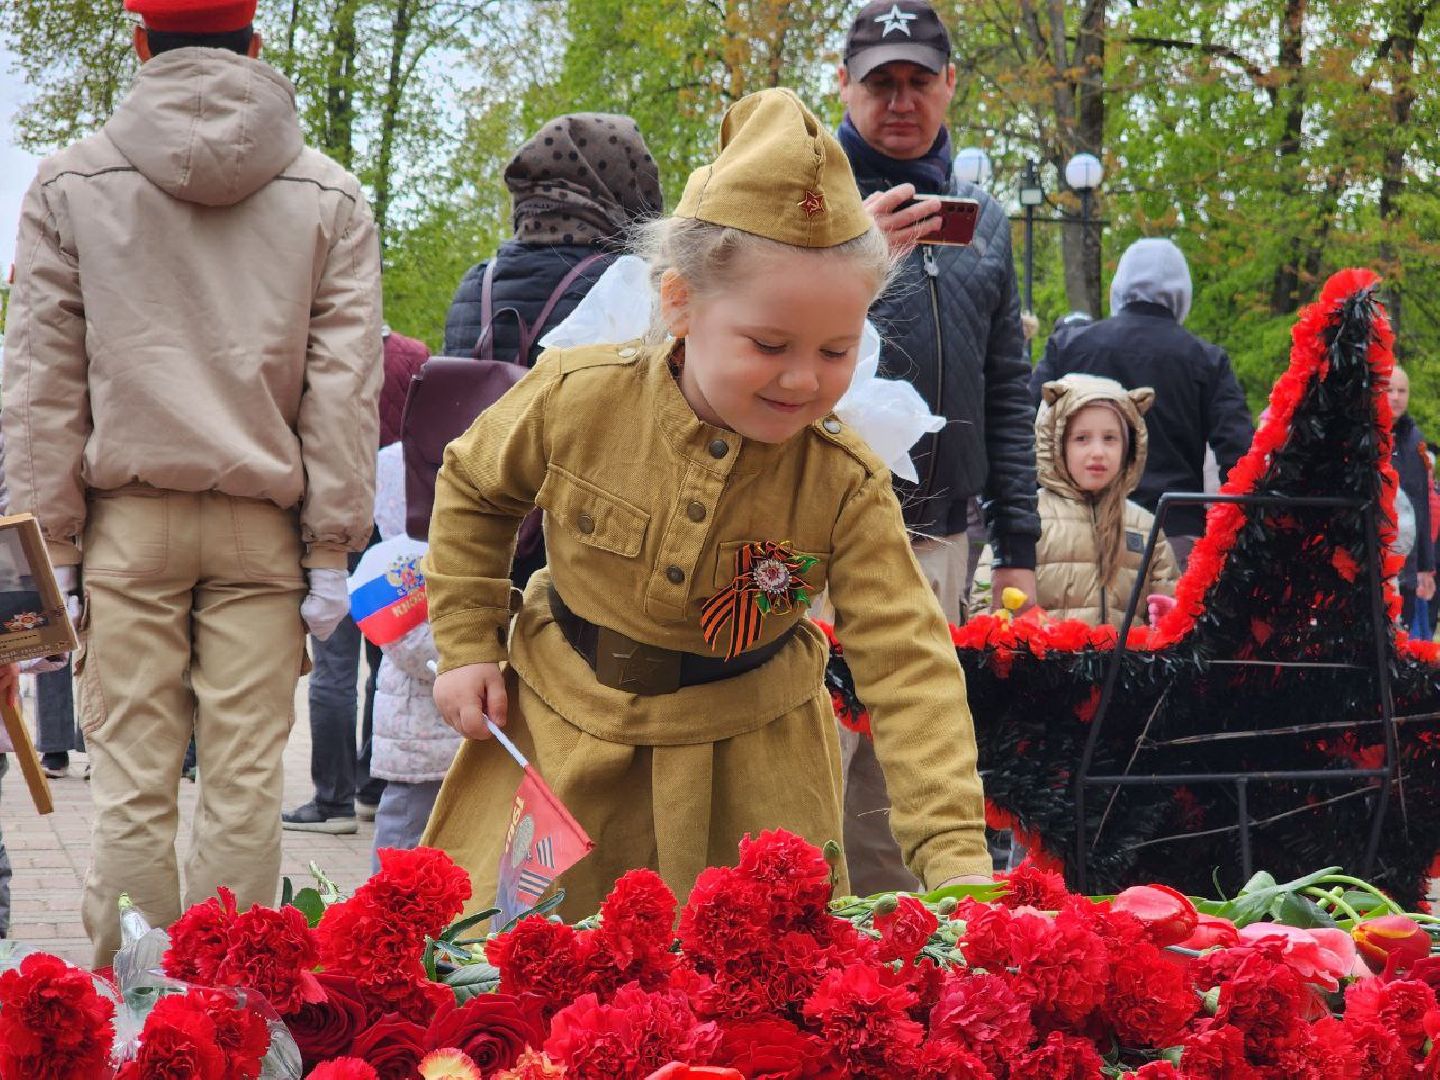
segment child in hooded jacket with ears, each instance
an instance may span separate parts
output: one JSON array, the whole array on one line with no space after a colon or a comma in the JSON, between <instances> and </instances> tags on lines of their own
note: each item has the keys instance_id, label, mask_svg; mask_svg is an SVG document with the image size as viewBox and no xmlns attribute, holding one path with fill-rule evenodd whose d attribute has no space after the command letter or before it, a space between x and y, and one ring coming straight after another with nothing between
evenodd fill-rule
<instances>
[{"instance_id":1,"label":"child in hooded jacket with ears","mask_svg":"<svg viewBox=\"0 0 1440 1080\"><path fill-rule=\"evenodd\" d=\"M1155 398L1149 386L1127 391L1113 379L1073 373L1044 385L1036 422L1036 454L1042 534L1037 550L1037 603L1050 617L1121 626L1132 591L1139 586L1147 602L1138 608L1138 618L1157 618L1170 608L1179 570L1170 546L1161 533L1145 582L1138 582L1140 566L1154 516L1128 498L1144 471L1147 437L1143 416Z\"/></svg>"}]
</instances>

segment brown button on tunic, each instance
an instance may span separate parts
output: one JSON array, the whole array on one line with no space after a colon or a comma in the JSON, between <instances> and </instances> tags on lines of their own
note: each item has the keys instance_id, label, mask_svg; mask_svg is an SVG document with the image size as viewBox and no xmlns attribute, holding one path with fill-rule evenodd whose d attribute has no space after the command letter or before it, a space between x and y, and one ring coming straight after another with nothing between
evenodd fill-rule
<instances>
[{"instance_id":1,"label":"brown button on tunic","mask_svg":"<svg viewBox=\"0 0 1440 1080\"><path fill-rule=\"evenodd\" d=\"M785 648L756 671L666 695L641 697L602 685L554 624L545 596L550 581L577 615L647 644L713 657L698 624L703 602L734 579L737 553L748 542L770 539L817 558L804 580L812 594L828 586L840 636L871 722L894 802L891 823L909 865L931 887L954 875L989 873L973 733L961 673L943 616L912 555L888 471L857 437L814 424L779 446L755 442L697 420L670 374L664 350L645 349L628 359L613 345L553 351L449 448L438 481L426 573L432 626L444 671L472 663L509 661L509 733L596 842L597 849L562 877L568 919L592 913L617 876L640 864L655 867L683 900L701 868L732 862L744 833L786 827L818 844L841 839L839 760L834 718L822 675L828 652L824 637L798 610L765 618L758 646L800 624ZM463 744L432 814L424 842L449 850L473 875L472 911L490 905L519 771L500 747L486 739ZM496 645L495 629L508 622L509 555L520 521L533 504L545 508L548 568L534 576L505 648Z\"/></svg>"}]
</instances>

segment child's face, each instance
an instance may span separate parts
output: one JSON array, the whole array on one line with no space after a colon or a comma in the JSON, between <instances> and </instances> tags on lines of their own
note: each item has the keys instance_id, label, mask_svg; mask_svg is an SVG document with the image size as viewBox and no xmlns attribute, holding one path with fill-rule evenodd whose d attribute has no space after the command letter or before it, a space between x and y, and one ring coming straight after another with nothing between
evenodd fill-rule
<instances>
[{"instance_id":1,"label":"child's face","mask_svg":"<svg viewBox=\"0 0 1440 1080\"><path fill-rule=\"evenodd\" d=\"M699 418L764 443L781 443L829 413L850 384L866 314L874 295L874 281L849 260L781 250L756 257L734 283L710 295L696 296L677 274L662 282L662 296L672 333L685 339L685 361L680 378L681 390Z\"/></svg>"},{"instance_id":2,"label":"child's face","mask_svg":"<svg viewBox=\"0 0 1440 1080\"><path fill-rule=\"evenodd\" d=\"M1125 444L1122 422L1111 408L1090 404L1071 417L1066 427L1064 447L1066 469L1077 487L1084 491L1094 493L1103 490L1118 476L1123 461Z\"/></svg>"}]
</instances>

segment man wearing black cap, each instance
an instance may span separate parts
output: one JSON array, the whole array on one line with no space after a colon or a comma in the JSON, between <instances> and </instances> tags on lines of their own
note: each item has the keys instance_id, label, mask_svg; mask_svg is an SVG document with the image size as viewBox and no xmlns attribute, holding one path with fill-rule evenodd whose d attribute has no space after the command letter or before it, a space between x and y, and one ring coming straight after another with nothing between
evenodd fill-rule
<instances>
[{"instance_id":1,"label":"man wearing black cap","mask_svg":"<svg viewBox=\"0 0 1440 1080\"><path fill-rule=\"evenodd\" d=\"M1036 542L1039 536L1029 376L1006 212L978 186L954 182L946 117L956 81L948 32L931 6L921 0L885 0L864 5L852 23L838 77L846 114L838 133L872 215L905 261L900 280L870 312L883 338L882 373L911 381L947 425L938 435L924 437L914 452L920 484L897 483L908 523L921 537L914 549L949 618L958 622L974 571L966 531L968 506L978 496L995 556L993 597L1012 585L1033 598ZM860 745L850 763L846 779L846 848L854 886L859 893L912 886L888 830L884 784L869 745ZM923 240L939 226L938 204L924 195L953 194L980 202L973 243L964 247L932 245Z\"/></svg>"}]
</instances>

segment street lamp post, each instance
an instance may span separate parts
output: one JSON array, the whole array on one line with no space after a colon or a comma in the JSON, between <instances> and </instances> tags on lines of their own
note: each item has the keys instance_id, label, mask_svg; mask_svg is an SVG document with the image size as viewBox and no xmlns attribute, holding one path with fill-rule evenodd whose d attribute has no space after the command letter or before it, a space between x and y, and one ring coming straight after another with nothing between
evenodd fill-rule
<instances>
[{"instance_id":1,"label":"street lamp post","mask_svg":"<svg viewBox=\"0 0 1440 1080\"><path fill-rule=\"evenodd\" d=\"M1034 267L1033 244L1033 231L1035 208L1043 202L1044 191L1033 160L1027 159L1025 171L1019 190L1019 201L1024 209L1025 219L1025 257L1024 304L1026 312L1033 312L1033 277Z\"/></svg>"},{"instance_id":2,"label":"street lamp post","mask_svg":"<svg viewBox=\"0 0 1440 1080\"><path fill-rule=\"evenodd\" d=\"M1082 258L1086 266L1086 283L1088 292L1089 278L1089 262L1091 203L1093 193L1102 181L1104 173L1102 164L1094 155L1087 153L1075 154L1066 164L1064 172L1067 184L1081 196L1081 242ZM1090 313L1098 316L1098 311ZM1098 243L1096 249L1098 257Z\"/></svg>"},{"instance_id":3,"label":"street lamp post","mask_svg":"<svg viewBox=\"0 0 1440 1080\"><path fill-rule=\"evenodd\" d=\"M965 147L957 153L954 162L954 175L957 180L985 187L989 182L993 174L992 164L986 152L980 147Z\"/></svg>"}]
</instances>

